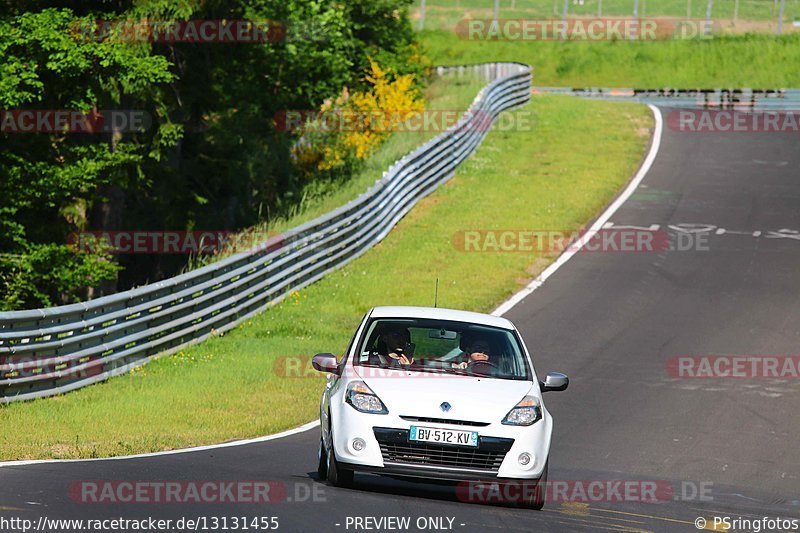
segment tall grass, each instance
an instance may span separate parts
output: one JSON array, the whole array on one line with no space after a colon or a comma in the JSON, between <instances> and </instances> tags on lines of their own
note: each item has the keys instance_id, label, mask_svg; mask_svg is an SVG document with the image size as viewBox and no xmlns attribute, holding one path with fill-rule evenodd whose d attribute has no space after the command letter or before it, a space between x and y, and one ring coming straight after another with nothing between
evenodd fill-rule
<instances>
[{"instance_id":1,"label":"tall grass","mask_svg":"<svg viewBox=\"0 0 800 533\"><path fill-rule=\"evenodd\" d=\"M669 87L686 88L747 87L751 88L800 87L800 34L780 37L765 35L724 36L706 40L680 40L653 42L577 42L469 41L446 31L426 31L421 33L421 40L435 64L455 64L491 61L520 61L534 66L534 84L542 86L605 87Z\"/></svg>"},{"instance_id":2,"label":"tall grass","mask_svg":"<svg viewBox=\"0 0 800 533\"><path fill-rule=\"evenodd\" d=\"M493 17L494 0L426 0L425 29L451 29L463 18L486 19ZM499 0L499 19L537 19L558 18L562 16L564 0ZM639 0L639 17L662 17L704 19L706 15L707 0ZM773 31L779 14L778 5L774 0L739 0L737 26L743 29L757 27L765 31ZM735 0L717 0L712 3L712 18L728 30L734 30ZM633 13L634 0L602 0L602 16L631 17ZM569 16L593 17L599 14L599 0L585 0L581 3L569 0ZM791 22L800 18L800 0L785 0L784 23L787 31ZM419 20L421 0L416 0L411 11L412 19L418 24ZM767 23L754 26L747 21Z\"/></svg>"}]
</instances>

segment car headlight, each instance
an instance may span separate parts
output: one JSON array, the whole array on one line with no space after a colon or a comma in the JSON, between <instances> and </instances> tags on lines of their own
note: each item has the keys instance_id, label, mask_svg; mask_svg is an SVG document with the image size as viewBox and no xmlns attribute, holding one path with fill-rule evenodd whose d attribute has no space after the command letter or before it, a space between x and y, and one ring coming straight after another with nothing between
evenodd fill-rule
<instances>
[{"instance_id":1,"label":"car headlight","mask_svg":"<svg viewBox=\"0 0 800 533\"><path fill-rule=\"evenodd\" d=\"M345 401L358 411L366 413L379 414L387 414L388 410L383 403L363 381L353 381L348 385L345 397Z\"/></svg>"},{"instance_id":2,"label":"car headlight","mask_svg":"<svg viewBox=\"0 0 800 533\"><path fill-rule=\"evenodd\" d=\"M542 413L539 401L535 396L525 396L505 417L502 421L502 424L507 425L530 426L542 418Z\"/></svg>"}]
</instances>

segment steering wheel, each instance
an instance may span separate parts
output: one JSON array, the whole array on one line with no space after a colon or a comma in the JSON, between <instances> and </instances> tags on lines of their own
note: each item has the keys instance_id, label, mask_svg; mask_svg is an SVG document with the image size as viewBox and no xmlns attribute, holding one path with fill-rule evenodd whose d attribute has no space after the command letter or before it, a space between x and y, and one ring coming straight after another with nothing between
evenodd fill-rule
<instances>
[{"instance_id":1,"label":"steering wheel","mask_svg":"<svg viewBox=\"0 0 800 533\"><path fill-rule=\"evenodd\" d=\"M467 366L467 369L474 373L480 373L484 374L495 373L499 371L499 367L495 364L489 361L470 361ZM495 370L488 372L484 371L480 372L475 371L476 367L480 367L481 366L485 366Z\"/></svg>"}]
</instances>

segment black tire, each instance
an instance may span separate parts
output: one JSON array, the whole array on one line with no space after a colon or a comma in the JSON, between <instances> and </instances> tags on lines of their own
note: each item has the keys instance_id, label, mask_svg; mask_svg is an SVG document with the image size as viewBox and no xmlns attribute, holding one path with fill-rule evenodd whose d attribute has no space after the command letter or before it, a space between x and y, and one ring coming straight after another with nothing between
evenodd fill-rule
<instances>
[{"instance_id":1,"label":"black tire","mask_svg":"<svg viewBox=\"0 0 800 533\"><path fill-rule=\"evenodd\" d=\"M330 447L327 451L326 459L327 481L332 485L338 487L352 487L354 480L354 471L349 469L343 468L338 462L335 457L333 441L333 432L332 423L329 417L329 437Z\"/></svg>"},{"instance_id":2,"label":"black tire","mask_svg":"<svg viewBox=\"0 0 800 533\"><path fill-rule=\"evenodd\" d=\"M324 445L324 441L322 437L320 439L318 455L318 467L317 472L319 481L323 481L327 479L327 454Z\"/></svg>"},{"instance_id":3,"label":"black tire","mask_svg":"<svg viewBox=\"0 0 800 533\"><path fill-rule=\"evenodd\" d=\"M543 472L538 481L528 483L526 490L522 490L523 498L519 505L524 508L536 510L542 510L545 504L546 499L548 472L549 461L545 465ZM535 489L533 487L535 482Z\"/></svg>"}]
</instances>

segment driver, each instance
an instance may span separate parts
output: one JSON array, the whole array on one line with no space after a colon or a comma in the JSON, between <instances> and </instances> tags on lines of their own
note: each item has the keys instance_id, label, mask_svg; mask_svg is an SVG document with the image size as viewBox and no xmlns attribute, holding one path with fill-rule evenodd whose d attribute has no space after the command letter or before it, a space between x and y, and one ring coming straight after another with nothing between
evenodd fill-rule
<instances>
[{"instance_id":1,"label":"driver","mask_svg":"<svg viewBox=\"0 0 800 533\"><path fill-rule=\"evenodd\" d=\"M382 334L381 339L383 341L388 357L392 359L389 362L405 366L414 363L413 354L405 354L403 349L406 343L410 340L410 336L407 330L399 329L390 329Z\"/></svg>"},{"instance_id":2,"label":"driver","mask_svg":"<svg viewBox=\"0 0 800 533\"><path fill-rule=\"evenodd\" d=\"M490 353L490 347L489 342L481 338L475 338L466 347L467 360L460 363L454 363L452 368L466 368L471 364L483 362L489 363Z\"/></svg>"}]
</instances>

